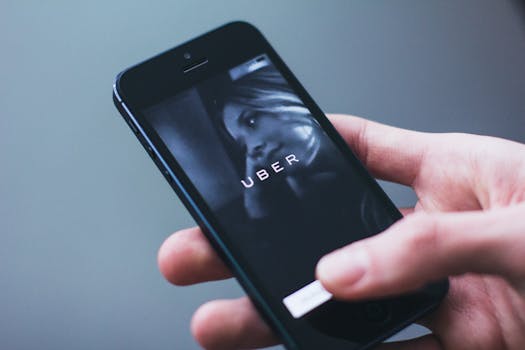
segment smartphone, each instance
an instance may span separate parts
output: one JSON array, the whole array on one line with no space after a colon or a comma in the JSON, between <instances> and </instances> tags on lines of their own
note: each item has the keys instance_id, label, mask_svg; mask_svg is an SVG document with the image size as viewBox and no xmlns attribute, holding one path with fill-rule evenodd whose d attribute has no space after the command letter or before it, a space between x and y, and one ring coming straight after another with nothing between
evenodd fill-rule
<instances>
[{"instance_id":1,"label":"smartphone","mask_svg":"<svg viewBox=\"0 0 525 350\"><path fill-rule=\"evenodd\" d=\"M244 22L234 22L223 26L118 73L114 84L113 99L118 110L219 254L232 271L261 314L289 349L366 349L384 340L436 307L447 292L448 281L440 281L411 294L387 299L350 302L335 300L315 278L315 266L322 256L349 243L379 233L402 217L400 213L342 139L326 117L261 33L253 26Z\"/></svg>"}]
</instances>

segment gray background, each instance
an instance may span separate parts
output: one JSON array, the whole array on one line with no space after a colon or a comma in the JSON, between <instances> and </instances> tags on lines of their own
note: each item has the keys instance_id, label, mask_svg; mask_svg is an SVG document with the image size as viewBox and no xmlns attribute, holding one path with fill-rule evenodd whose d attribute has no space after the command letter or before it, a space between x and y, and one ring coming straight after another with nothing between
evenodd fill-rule
<instances>
[{"instance_id":1,"label":"gray background","mask_svg":"<svg viewBox=\"0 0 525 350\"><path fill-rule=\"evenodd\" d=\"M0 8L0 345L1 349L196 349L188 326L193 309L210 298L239 296L243 293L232 280L184 288L171 287L156 270L156 250L164 238L173 231L194 223L120 118L111 101L111 86L114 75L125 67L234 18L251 21L264 32L325 111L345 112L408 128L432 131L460 131L494 135L524 141L525 91L525 25L521 6L504 0L480 1L289 1L163 1L149 2L113 1L1 1ZM387 185L387 190L399 206L414 203L413 194L402 187Z\"/></svg>"}]
</instances>

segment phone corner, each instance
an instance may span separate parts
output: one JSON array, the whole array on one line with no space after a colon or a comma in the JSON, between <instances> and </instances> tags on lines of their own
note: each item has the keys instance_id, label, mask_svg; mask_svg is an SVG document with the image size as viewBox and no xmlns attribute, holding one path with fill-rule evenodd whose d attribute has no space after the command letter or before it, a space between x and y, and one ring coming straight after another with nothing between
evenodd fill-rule
<instances>
[{"instance_id":1,"label":"phone corner","mask_svg":"<svg viewBox=\"0 0 525 350\"><path fill-rule=\"evenodd\" d=\"M253 24L245 20L240 19L238 20L234 20L225 24L223 27L224 28L232 29L237 31L247 33L245 32L250 32L255 33L259 35L262 35L261 31Z\"/></svg>"},{"instance_id":2,"label":"phone corner","mask_svg":"<svg viewBox=\"0 0 525 350\"><path fill-rule=\"evenodd\" d=\"M123 103L122 92L122 85L125 84L127 73L135 67L136 66L132 66L132 67L127 68L117 74L116 75L113 80L112 87L112 91L113 99L116 105L119 105Z\"/></svg>"},{"instance_id":3,"label":"phone corner","mask_svg":"<svg viewBox=\"0 0 525 350\"><path fill-rule=\"evenodd\" d=\"M114 79L112 85L112 98L114 103L117 107L122 103L122 99L120 95L119 86L119 81L121 73L119 73Z\"/></svg>"}]
</instances>

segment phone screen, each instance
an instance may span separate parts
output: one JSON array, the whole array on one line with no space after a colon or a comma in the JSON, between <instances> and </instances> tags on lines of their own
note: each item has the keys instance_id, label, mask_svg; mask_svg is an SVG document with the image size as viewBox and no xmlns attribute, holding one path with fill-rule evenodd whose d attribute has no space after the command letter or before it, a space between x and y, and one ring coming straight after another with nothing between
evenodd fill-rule
<instances>
[{"instance_id":1,"label":"phone screen","mask_svg":"<svg viewBox=\"0 0 525 350\"><path fill-rule=\"evenodd\" d=\"M291 318L314 321L317 314L334 303L330 295L315 279L315 267L319 259L327 253L355 241L382 231L399 218L399 214L387 205L384 194L376 187L372 186L367 174L341 152L267 55L261 54L245 62L208 78L185 90L143 110L144 120L155 131L202 197L222 228L222 233L241 257L250 273L258 278L267 293L277 300Z\"/></svg>"}]
</instances>

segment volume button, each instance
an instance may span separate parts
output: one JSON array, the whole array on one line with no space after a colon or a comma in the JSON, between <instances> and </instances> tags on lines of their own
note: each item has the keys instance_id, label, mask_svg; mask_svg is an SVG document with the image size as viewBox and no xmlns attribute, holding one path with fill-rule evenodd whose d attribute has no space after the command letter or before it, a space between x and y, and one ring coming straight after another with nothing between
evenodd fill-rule
<instances>
[{"instance_id":1,"label":"volume button","mask_svg":"<svg viewBox=\"0 0 525 350\"><path fill-rule=\"evenodd\" d=\"M169 183L172 183L173 181L173 179L171 175L167 169L165 169L164 168L163 173L166 179Z\"/></svg>"},{"instance_id":2,"label":"volume button","mask_svg":"<svg viewBox=\"0 0 525 350\"><path fill-rule=\"evenodd\" d=\"M146 146L147 151L150 155L150 157L154 160L158 159L157 158L156 154L152 147L150 146Z\"/></svg>"},{"instance_id":3,"label":"volume button","mask_svg":"<svg viewBox=\"0 0 525 350\"><path fill-rule=\"evenodd\" d=\"M138 135L139 133L138 129L136 127L133 122L134 121L129 120L128 118L124 118L127 123L134 133Z\"/></svg>"}]
</instances>

